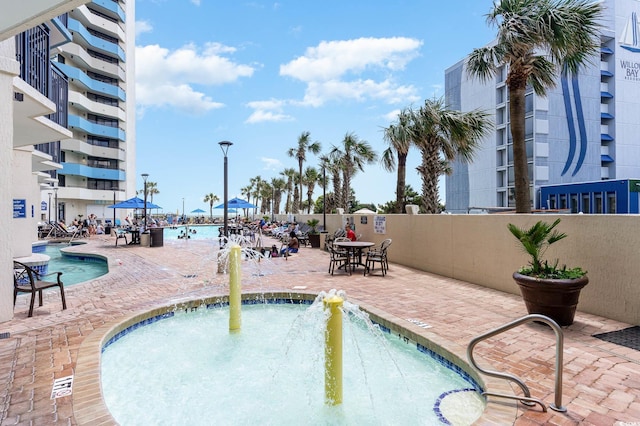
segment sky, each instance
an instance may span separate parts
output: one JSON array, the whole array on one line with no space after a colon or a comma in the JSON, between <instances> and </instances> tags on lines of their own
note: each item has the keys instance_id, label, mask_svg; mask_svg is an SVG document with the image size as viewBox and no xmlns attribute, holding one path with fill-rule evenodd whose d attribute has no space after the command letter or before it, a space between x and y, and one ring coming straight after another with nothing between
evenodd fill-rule
<instances>
[{"instance_id":1,"label":"sky","mask_svg":"<svg viewBox=\"0 0 640 426\"><path fill-rule=\"evenodd\" d=\"M309 131L311 141L321 143L321 153L327 153L350 133L369 143L379 156L388 146L383 137L383 129L394 123L400 110L410 107L417 108L427 99L444 96L444 71L493 39L496 31L485 22L493 0L455 0L448 2L421 0L322 0L244 1L198 0L136 0L136 188L143 189L142 173L150 174L147 181L156 183L158 192L152 199L166 212L189 212L199 208L209 212L209 204L202 200L211 192L223 200L224 189L223 154L218 141L232 141L228 154L228 198L241 197L241 189L257 176L268 182L287 168L298 170L298 160L287 155L288 149L298 147L298 136ZM377 160L356 174L351 184L358 202L382 204L395 199L396 172L386 172ZM422 181L414 168L420 163L419 151L411 150L408 157L407 183L420 193ZM318 167L318 157L309 152L304 166ZM321 186L317 186L313 198L323 195ZM442 184L440 200L446 200Z\"/></svg>"}]
</instances>

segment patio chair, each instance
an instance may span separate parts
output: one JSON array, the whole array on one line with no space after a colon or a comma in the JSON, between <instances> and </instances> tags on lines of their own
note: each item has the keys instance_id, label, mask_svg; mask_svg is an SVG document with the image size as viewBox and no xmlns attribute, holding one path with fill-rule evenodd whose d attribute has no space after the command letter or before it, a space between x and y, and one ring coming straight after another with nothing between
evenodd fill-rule
<instances>
[{"instance_id":1,"label":"patio chair","mask_svg":"<svg viewBox=\"0 0 640 426\"><path fill-rule=\"evenodd\" d=\"M378 248L372 249L367 252L364 271L364 275L366 276L367 272L372 273L375 267L375 263L380 263L381 268L382 276L385 276L388 270L388 260L387 253L388 249L392 242L392 239L385 239Z\"/></svg>"},{"instance_id":2,"label":"patio chair","mask_svg":"<svg viewBox=\"0 0 640 426\"><path fill-rule=\"evenodd\" d=\"M119 238L120 239L124 239L125 241L125 245L129 244L128 243L127 238L127 231L120 229L114 229L116 228L112 229L112 233L116 236L116 242L115 244L117 248Z\"/></svg>"},{"instance_id":3,"label":"patio chair","mask_svg":"<svg viewBox=\"0 0 640 426\"><path fill-rule=\"evenodd\" d=\"M66 301L64 291L63 283L61 279L62 272L55 272L45 275L41 275L34 269L20 262L14 261L14 305L15 307L18 293L31 293L30 308L27 316L32 318L36 294L37 292L39 299L39 306L43 306L43 300L42 291L49 288L59 287L62 301L63 310L66 310ZM56 281L46 281L40 279L51 275L56 275Z\"/></svg>"},{"instance_id":4,"label":"patio chair","mask_svg":"<svg viewBox=\"0 0 640 426\"><path fill-rule=\"evenodd\" d=\"M333 242L329 242L327 246L329 251L330 257L330 263L328 272L332 275L334 275L336 265L338 265L338 269L342 268L351 275L351 268L349 267L350 261L350 255L348 251L337 248L339 247L334 246Z\"/></svg>"}]
</instances>

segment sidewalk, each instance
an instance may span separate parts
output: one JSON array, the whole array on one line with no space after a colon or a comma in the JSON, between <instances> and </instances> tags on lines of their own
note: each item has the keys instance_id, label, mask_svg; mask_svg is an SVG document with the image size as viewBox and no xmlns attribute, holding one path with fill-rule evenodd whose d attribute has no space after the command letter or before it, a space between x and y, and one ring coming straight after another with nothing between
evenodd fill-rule
<instances>
[{"instance_id":1,"label":"sidewalk","mask_svg":"<svg viewBox=\"0 0 640 426\"><path fill-rule=\"evenodd\" d=\"M164 247L115 246L115 237L93 236L88 245L75 247L74 251L101 254L109 258L109 274L90 282L66 287L68 309L62 312L59 293L45 294L44 306L34 308L34 317L27 318L28 296L19 296L13 321L0 324L0 333L10 333L10 337L0 339L0 400L2 404L1 424L76 424L73 415L73 396L50 399L54 379L73 374L79 346L87 336L107 322L135 312L166 305L173 300L227 294L227 275L216 273L217 241L181 240L164 240ZM415 326L411 330L437 341L465 360L466 347L472 338L526 314L522 298L459 281L391 264L388 276L336 273L333 277L327 273L329 262L328 254L318 249L303 247L300 252L289 257L261 261L259 271L243 265L242 286L247 291L283 291L297 287L314 292L336 289L345 290L350 300L367 308L371 307L385 312L410 329L409 318L429 325L429 330ZM593 338L593 334L623 329L631 325L579 312L573 325L565 329L563 405L568 409L568 413L542 412L539 407L529 408L504 400L490 399L487 413L496 412L513 416L513 421L504 422L489 414L477 424L558 425L623 425L615 422L640 422L640 351ZM475 356L481 365L499 371L507 371L520 377L530 388L533 396L549 403L554 401L555 338L550 329L536 324L527 324L477 345ZM264 246L271 246L274 242L265 237Z\"/></svg>"}]
</instances>

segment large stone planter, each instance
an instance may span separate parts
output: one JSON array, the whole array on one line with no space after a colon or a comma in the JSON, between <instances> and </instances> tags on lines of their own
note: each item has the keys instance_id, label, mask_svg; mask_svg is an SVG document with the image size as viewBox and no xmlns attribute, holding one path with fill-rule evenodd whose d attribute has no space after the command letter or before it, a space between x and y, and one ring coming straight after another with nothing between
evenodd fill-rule
<instances>
[{"instance_id":1,"label":"large stone planter","mask_svg":"<svg viewBox=\"0 0 640 426\"><path fill-rule=\"evenodd\" d=\"M587 275L577 279L544 279L523 275L516 272L513 277L519 287L529 314L541 314L549 317L555 321L561 326L567 326L573 323L581 289L589 283Z\"/></svg>"},{"instance_id":2,"label":"large stone planter","mask_svg":"<svg viewBox=\"0 0 640 426\"><path fill-rule=\"evenodd\" d=\"M319 248L320 246L320 234L308 234L308 239L310 244L312 248Z\"/></svg>"}]
</instances>

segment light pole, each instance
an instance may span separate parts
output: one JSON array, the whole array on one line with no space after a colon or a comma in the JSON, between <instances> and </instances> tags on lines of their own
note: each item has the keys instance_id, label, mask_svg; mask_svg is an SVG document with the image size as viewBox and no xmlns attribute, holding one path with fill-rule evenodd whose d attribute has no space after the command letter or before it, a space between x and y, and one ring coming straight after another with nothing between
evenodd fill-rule
<instances>
[{"instance_id":1,"label":"light pole","mask_svg":"<svg viewBox=\"0 0 640 426\"><path fill-rule=\"evenodd\" d=\"M182 201L182 216L181 221L183 225L185 221L185 199L183 196Z\"/></svg>"},{"instance_id":2,"label":"light pole","mask_svg":"<svg viewBox=\"0 0 640 426\"><path fill-rule=\"evenodd\" d=\"M58 197L57 195L58 191L58 187L54 187L53 189L55 194L55 220L57 224L58 222Z\"/></svg>"},{"instance_id":3,"label":"light pole","mask_svg":"<svg viewBox=\"0 0 640 426\"><path fill-rule=\"evenodd\" d=\"M48 192L49 199L48 204L48 222L51 223L51 209L52 211L51 201L52 193L50 192Z\"/></svg>"},{"instance_id":4,"label":"light pole","mask_svg":"<svg viewBox=\"0 0 640 426\"><path fill-rule=\"evenodd\" d=\"M275 187L272 186L272 203L271 201L272 207L272 215L271 222L274 223L275 221Z\"/></svg>"},{"instance_id":5,"label":"light pole","mask_svg":"<svg viewBox=\"0 0 640 426\"><path fill-rule=\"evenodd\" d=\"M326 168L323 164L323 229L325 232L327 231L326 226Z\"/></svg>"},{"instance_id":6,"label":"light pole","mask_svg":"<svg viewBox=\"0 0 640 426\"><path fill-rule=\"evenodd\" d=\"M114 206L113 213L113 222L112 227L115 228L116 226L116 210ZM115 186L113 189L112 187L113 193L113 203L115 206L116 202L116 193L117 189Z\"/></svg>"},{"instance_id":7,"label":"light pole","mask_svg":"<svg viewBox=\"0 0 640 426\"><path fill-rule=\"evenodd\" d=\"M224 211L223 215L224 231L224 237L228 238L228 182L228 161L227 156L229 148L233 143L229 141L220 141L219 144L223 153L224 157Z\"/></svg>"},{"instance_id":8,"label":"light pole","mask_svg":"<svg viewBox=\"0 0 640 426\"><path fill-rule=\"evenodd\" d=\"M144 229L146 232L147 226L147 181L149 174L145 173L141 175L143 179L144 185Z\"/></svg>"}]
</instances>

